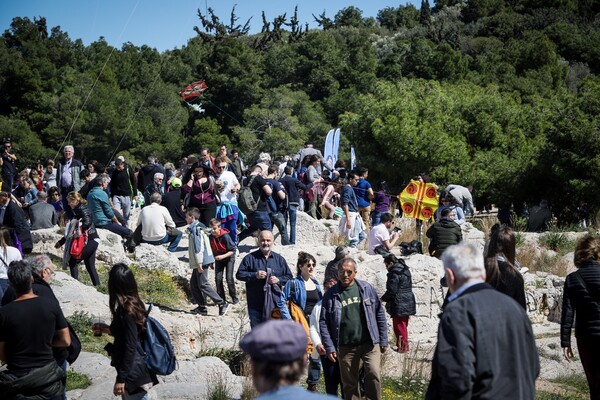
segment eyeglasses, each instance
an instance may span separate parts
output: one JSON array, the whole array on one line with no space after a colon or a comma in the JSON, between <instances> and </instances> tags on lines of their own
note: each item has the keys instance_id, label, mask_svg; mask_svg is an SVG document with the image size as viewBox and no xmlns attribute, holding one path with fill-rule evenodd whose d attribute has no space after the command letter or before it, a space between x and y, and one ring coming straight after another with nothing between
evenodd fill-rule
<instances>
[{"instance_id":1,"label":"eyeglasses","mask_svg":"<svg viewBox=\"0 0 600 400\"><path fill-rule=\"evenodd\" d=\"M216 166L216 169L220 169L219 170L227 168L227 165L223 165L221 166Z\"/></svg>"},{"instance_id":2,"label":"eyeglasses","mask_svg":"<svg viewBox=\"0 0 600 400\"><path fill-rule=\"evenodd\" d=\"M338 272L339 275L345 275L350 276L354 274L355 272L356 271L346 270L340 269Z\"/></svg>"}]
</instances>

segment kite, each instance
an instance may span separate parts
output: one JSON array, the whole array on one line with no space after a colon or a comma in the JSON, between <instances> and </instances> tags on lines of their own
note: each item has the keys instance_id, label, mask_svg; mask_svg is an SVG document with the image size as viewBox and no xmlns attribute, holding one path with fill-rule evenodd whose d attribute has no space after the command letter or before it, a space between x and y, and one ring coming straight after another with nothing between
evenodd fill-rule
<instances>
[{"instance_id":1,"label":"kite","mask_svg":"<svg viewBox=\"0 0 600 400\"><path fill-rule=\"evenodd\" d=\"M197 101L204 91L208 89L208 87L204 80L194 82L188 85L182 90L179 92L183 101L194 110L199 113L205 113L201 103L196 104L192 104L192 102Z\"/></svg>"},{"instance_id":2,"label":"kite","mask_svg":"<svg viewBox=\"0 0 600 400\"><path fill-rule=\"evenodd\" d=\"M425 183L414 180L412 180L401 193L398 198L401 203L403 213L406 218L414 218L422 220L429 220L434 216L439 204L439 197L437 193L436 185L429 183Z\"/></svg>"}]
</instances>

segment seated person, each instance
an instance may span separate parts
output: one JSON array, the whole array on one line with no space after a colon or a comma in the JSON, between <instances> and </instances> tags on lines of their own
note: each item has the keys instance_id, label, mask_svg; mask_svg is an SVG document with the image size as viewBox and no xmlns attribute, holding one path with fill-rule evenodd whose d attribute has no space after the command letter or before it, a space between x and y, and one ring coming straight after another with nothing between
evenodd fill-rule
<instances>
[{"instance_id":1,"label":"seated person","mask_svg":"<svg viewBox=\"0 0 600 400\"><path fill-rule=\"evenodd\" d=\"M399 231L395 231L390 235L389 231L394 223L392 213L383 213L380 218L381 223L373 227L369 233L368 248L368 254L374 255L377 254L387 255L395 244L396 244L400 237Z\"/></svg>"},{"instance_id":2,"label":"seated person","mask_svg":"<svg viewBox=\"0 0 600 400\"><path fill-rule=\"evenodd\" d=\"M142 243L147 243L155 245L159 245L165 243L169 243L167 250L171 252L175 252L182 237L182 232L176 229L175 224L166 207L161 206L162 196L158 191L150 195L150 203L142 209L138 221L138 226L141 225L141 229Z\"/></svg>"},{"instance_id":3,"label":"seated person","mask_svg":"<svg viewBox=\"0 0 600 400\"><path fill-rule=\"evenodd\" d=\"M47 193L40 191L36 194L37 202L30 207L29 214L31 225L31 230L46 229L51 228L58 223L58 216L54 207L50 204L46 202L47 198Z\"/></svg>"}]
</instances>

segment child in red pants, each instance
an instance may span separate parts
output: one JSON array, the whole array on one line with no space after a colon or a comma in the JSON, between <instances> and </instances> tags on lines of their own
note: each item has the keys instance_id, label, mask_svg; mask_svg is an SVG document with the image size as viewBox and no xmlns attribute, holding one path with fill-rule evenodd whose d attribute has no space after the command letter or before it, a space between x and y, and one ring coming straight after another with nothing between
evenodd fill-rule
<instances>
[{"instance_id":1,"label":"child in red pants","mask_svg":"<svg viewBox=\"0 0 600 400\"><path fill-rule=\"evenodd\" d=\"M392 318L393 322L393 327L397 340L397 351L401 353L409 352L408 332L407 328L409 316L416 314L416 302L415 297L412 291L412 277L409 269L405 262L392 254L390 254L383 259L388 272L386 286L386 291L382 297L381 300L386 302L386 309Z\"/></svg>"}]
</instances>

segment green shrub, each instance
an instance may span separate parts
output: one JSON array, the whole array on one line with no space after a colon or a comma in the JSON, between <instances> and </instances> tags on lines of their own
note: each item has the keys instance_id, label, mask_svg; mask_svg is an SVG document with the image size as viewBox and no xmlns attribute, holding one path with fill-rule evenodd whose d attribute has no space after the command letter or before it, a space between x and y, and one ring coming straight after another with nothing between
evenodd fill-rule
<instances>
[{"instance_id":1,"label":"green shrub","mask_svg":"<svg viewBox=\"0 0 600 400\"><path fill-rule=\"evenodd\" d=\"M566 254L568 251L572 251L574 248L574 242L568 239L568 238L564 233L556 231L551 231L546 233L539 238L539 244L544 247L562 254Z\"/></svg>"},{"instance_id":2,"label":"green shrub","mask_svg":"<svg viewBox=\"0 0 600 400\"><path fill-rule=\"evenodd\" d=\"M203 357L207 357L212 356L217 357L228 365L233 374L238 375L243 375L245 364L247 359L247 355L242 351L238 349L211 348L204 350L200 351L197 356L198 358Z\"/></svg>"},{"instance_id":3,"label":"green shrub","mask_svg":"<svg viewBox=\"0 0 600 400\"><path fill-rule=\"evenodd\" d=\"M68 391L76 389L84 389L90 386L92 383L91 379L87 376L83 374L80 374L70 369L67 370L66 390Z\"/></svg>"}]
</instances>

